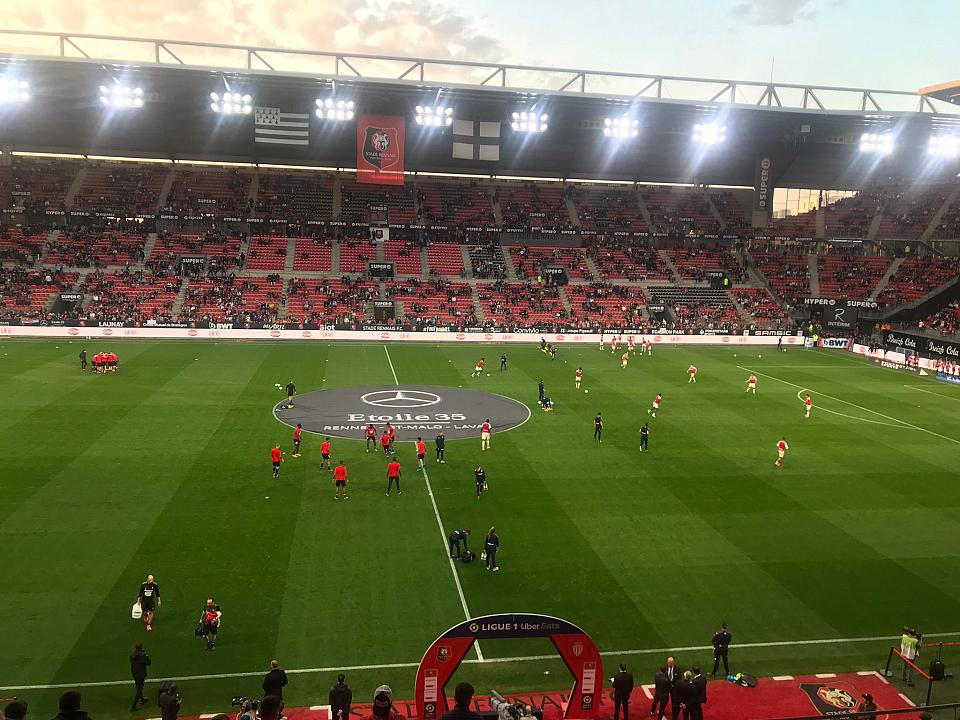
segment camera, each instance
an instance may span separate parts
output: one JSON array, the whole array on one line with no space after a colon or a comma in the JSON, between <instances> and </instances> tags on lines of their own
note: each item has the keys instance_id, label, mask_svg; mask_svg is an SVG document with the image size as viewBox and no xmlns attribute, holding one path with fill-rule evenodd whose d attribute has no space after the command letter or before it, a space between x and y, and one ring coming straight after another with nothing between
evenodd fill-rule
<instances>
[{"instance_id":1,"label":"camera","mask_svg":"<svg viewBox=\"0 0 960 720\"><path fill-rule=\"evenodd\" d=\"M258 711L261 701L243 696L236 696L231 699L231 705L241 707L241 712L247 712L251 710Z\"/></svg>"}]
</instances>

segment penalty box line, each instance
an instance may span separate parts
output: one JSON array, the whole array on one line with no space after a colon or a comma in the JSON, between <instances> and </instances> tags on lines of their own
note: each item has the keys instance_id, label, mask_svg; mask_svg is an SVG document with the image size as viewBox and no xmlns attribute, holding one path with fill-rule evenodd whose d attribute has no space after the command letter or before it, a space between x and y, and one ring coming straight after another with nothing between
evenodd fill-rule
<instances>
[{"instance_id":1,"label":"penalty box line","mask_svg":"<svg viewBox=\"0 0 960 720\"><path fill-rule=\"evenodd\" d=\"M960 440L946 436L936 432L879 412L833 396L782 379L771 375L759 372L743 366L736 366L745 371L754 373L800 390L801 392L805 390L818 395L878 416L895 423L902 427L919 431L956 444L960 444ZM861 417L856 419L864 420Z\"/></svg>"},{"instance_id":2,"label":"penalty box line","mask_svg":"<svg viewBox=\"0 0 960 720\"><path fill-rule=\"evenodd\" d=\"M434 515L440 532L442 545L453 577L465 619L469 621L473 617L469 609L455 563L454 559L449 556L449 547L447 537L426 469L426 461L422 471ZM383 345L386 356L395 384L400 385L387 345ZM478 641L474 641L474 648L479 662L483 662L484 658Z\"/></svg>"},{"instance_id":3,"label":"penalty box line","mask_svg":"<svg viewBox=\"0 0 960 720\"><path fill-rule=\"evenodd\" d=\"M879 636L744 643L730 645L735 650L816 645L849 644L899 640L901 635ZM419 662L379 664L286 669L286 674L309 674L415 668L420 666ZM93 687L128 686L131 682L130 678L122 680L85 682L74 683L0 686L0 691L62 689ZM264 671L260 669L255 671L151 678L151 682L158 683L169 681L179 682L256 677L263 677ZM713 650L713 646L699 645L612 651L601 651L601 656L646 655ZM532 655L526 656L464 660L463 664L499 664L553 660L559 659L559 655ZM936 637L943 638L960 636L960 631L940 633L925 633L926 638Z\"/></svg>"}]
</instances>

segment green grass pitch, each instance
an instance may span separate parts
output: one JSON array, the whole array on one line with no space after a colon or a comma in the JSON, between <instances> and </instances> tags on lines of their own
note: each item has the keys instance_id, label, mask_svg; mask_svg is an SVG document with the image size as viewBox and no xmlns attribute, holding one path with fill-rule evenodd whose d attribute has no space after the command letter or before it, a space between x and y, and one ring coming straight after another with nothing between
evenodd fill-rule
<instances>
[{"instance_id":1,"label":"green grass pitch","mask_svg":"<svg viewBox=\"0 0 960 720\"><path fill-rule=\"evenodd\" d=\"M374 344L116 342L123 368L115 377L80 372L76 358L81 342L9 341L0 345L0 687L18 687L129 680L127 655L142 640L153 657L152 677L261 673L275 656L288 670L416 663L435 635L465 618L425 482L416 471L413 443L398 446L405 472L403 497L384 498L383 456L364 453L361 441L333 440L333 458L346 460L352 481L350 501L334 502L331 475L318 469L320 437L307 435L302 459L286 461L279 481L271 479L269 449L280 441L289 456L291 431L271 416L281 385L294 378L299 391L394 382L469 387L515 397L535 410L526 425L493 437L493 451L482 455L491 491L475 502L471 469L481 459L479 440L448 441L446 465L428 464L429 479L445 531L465 525L478 537L493 524L502 538L501 573L486 573L479 562L457 568L471 615L516 611L556 614L582 626L605 651L638 651L706 645L720 620L728 620L736 642L763 644L731 651L735 667L761 675L872 668L882 662L889 640L767 646L779 642L896 635L905 622L929 633L960 632L960 388L873 366L847 353L722 347L657 348L652 357L635 356L623 371L616 356L595 346L562 347L553 362L531 340L529 346L389 345ZM558 660L467 663L457 673L485 690L561 689L570 683ZM260 675L183 680L184 714L223 710L231 695L258 693ZM350 670L357 701L367 701L377 683L391 682L398 698L412 697L413 666ZM84 687L84 704L95 718L129 716L132 684ZM149 572L158 577L164 602L151 634L128 616L139 584ZM201 604L211 594L225 609L219 648L210 654L192 634ZM323 703L336 672L291 674L289 706ZM544 642L484 643L486 660L550 653ZM53 716L60 687L0 691L29 698L34 716ZM664 395L646 456L639 453L638 430L657 391ZM645 682L664 652L606 657L626 660ZM535 408L540 376L558 408L551 414ZM784 434L791 445L783 469L774 469L775 443ZM593 415L601 409L606 423L603 444L592 443ZM798 391L813 390L814 416L805 421ZM681 663L709 662L708 651L676 651ZM758 394L747 396L745 367L760 372ZM486 355L491 376L469 377L479 355ZM584 393L573 390L576 366L584 367ZM698 384L687 385L686 367L699 366ZM497 370L501 350L509 356L509 371Z\"/></svg>"}]
</instances>

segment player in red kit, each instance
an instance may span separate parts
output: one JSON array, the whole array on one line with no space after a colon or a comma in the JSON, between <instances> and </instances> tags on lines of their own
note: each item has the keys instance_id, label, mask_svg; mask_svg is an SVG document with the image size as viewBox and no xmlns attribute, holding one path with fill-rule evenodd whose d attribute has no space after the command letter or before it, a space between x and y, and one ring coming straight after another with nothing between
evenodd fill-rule
<instances>
[{"instance_id":1,"label":"player in red kit","mask_svg":"<svg viewBox=\"0 0 960 720\"><path fill-rule=\"evenodd\" d=\"M658 393L653 400L652 407L648 410L648 414L655 418L656 414L659 409L662 398L662 394Z\"/></svg>"},{"instance_id":2,"label":"player in red kit","mask_svg":"<svg viewBox=\"0 0 960 720\"><path fill-rule=\"evenodd\" d=\"M489 419L486 419L481 427L481 450L485 451L490 449L491 433L491 425Z\"/></svg>"},{"instance_id":3,"label":"player in red kit","mask_svg":"<svg viewBox=\"0 0 960 720\"><path fill-rule=\"evenodd\" d=\"M384 452L385 456L390 454L390 437L386 431L380 435L380 443Z\"/></svg>"},{"instance_id":4,"label":"player in red kit","mask_svg":"<svg viewBox=\"0 0 960 720\"><path fill-rule=\"evenodd\" d=\"M691 364L688 369L689 377L688 384L692 383L696 383L696 379L697 369L695 365Z\"/></svg>"},{"instance_id":5,"label":"player in red kit","mask_svg":"<svg viewBox=\"0 0 960 720\"><path fill-rule=\"evenodd\" d=\"M628 337L628 351L631 353L635 352L634 351L634 338L632 335Z\"/></svg>"},{"instance_id":6,"label":"player in red kit","mask_svg":"<svg viewBox=\"0 0 960 720\"><path fill-rule=\"evenodd\" d=\"M418 467L421 471L424 470L424 459L426 450L426 446L421 437L418 437L416 443L417 459L418 463Z\"/></svg>"},{"instance_id":7,"label":"player in red kit","mask_svg":"<svg viewBox=\"0 0 960 720\"><path fill-rule=\"evenodd\" d=\"M812 400L811 395L807 394L804 399L805 413L805 418L809 418L812 408Z\"/></svg>"},{"instance_id":8,"label":"player in red kit","mask_svg":"<svg viewBox=\"0 0 960 720\"><path fill-rule=\"evenodd\" d=\"M578 367L575 374L575 386L578 391L581 386L583 372L582 369Z\"/></svg>"},{"instance_id":9,"label":"player in red kit","mask_svg":"<svg viewBox=\"0 0 960 720\"><path fill-rule=\"evenodd\" d=\"M622 369L626 369L628 363L629 357L629 352L624 352L621 357L621 367Z\"/></svg>"},{"instance_id":10,"label":"player in red kit","mask_svg":"<svg viewBox=\"0 0 960 720\"><path fill-rule=\"evenodd\" d=\"M366 447L366 452L370 452L371 443L376 448L377 437L377 433L374 425L369 423L365 429Z\"/></svg>"},{"instance_id":11,"label":"player in red kit","mask_svg":"<svg viewBox=\"0 0 960 720\"><path fill-rule=\"evenodd\" d=\"M400 488L401 470L400 464L395 458L387 464L387 472L388 486L386 494L388 496L390 495L390 491L394 483L397 485L398 495L403 493Z\"/></svg>"},{"instance_id":12,"label":"player in red kit","mask_svg":"<svg viewBox=\"0 0 960 720\"><path fill-rule=\"evenodd\" d=\"M616 354L619 339L618 336L614 335L611 340L611 354Z\"/></svg>"},{"instance_id":13,"label":"player in red kit","mask_svg":"<svg viewBox=\"0 0 960 720\"><path fill-rule=\"evenodd\" d=\"M746 392L749 393L756 394L757 379L755 375L751 374L748 379L747 384L747 388Z\"/></svg>"},{"instance_id":14,"label":"player in red kit","mask_svg":"<svg viewBox=\"0 0 960 720\"><path fill-rule=\"evenodd\" d=\"M348 473L346 468L342 461L339 461L333 470L333 474L335 485L335 499L341 499L341 491L343 499L347 499L350 497L347 493L347 483Z\"/></svg>"},{"instance_id":15,"label":"player in red kit","mask_svg":"<svg viewBox=\"0 0 960 720\"><path fill-rule=\"evenodd\" d=\"M321 464L322 468L325 463L327 470L332 470L330 459L331 445L330 440L327 436L321 444L321 455L322 459Z\"/></svg>"},{"instance_id":16,"label":"player in red kit","mask_svg":"<svg viewBox=\"0 0 960 720\"><path fill-rule=\"evenodd\" d=\"M394 444L396 437L396 430L389 422L386 427L386 432L388 436L389 440L389 445L391 453L394 451Z\"/></svg>"},{"instance_id":17,"label":"player in red kit","mask_svg":"<svg viewBox=\"0 0 960 720\"><path fill-rule=\"evenodd\" d=\"M653 343L652 340L647 339L646 344L646 348L648 356L652 356Z\"/></svg>"},{"instance_id":18,"label":"player in red kit","mask_svg":"<svg viewBox=\"0 0 960 720\"><path fill-rule=\"evenodd\" d=\"M271 456L273 471L273 477L278 479L280 472L280 466L284 461L282 452L280 448L280 444L278 442L271 451Z\"/></svg>"},{"instance_id":19,"label":"player in red kit","mask_svg":"<svg viewBox=\"0 0 960 720\"><path fill-rule=\"evenodd\" d=\"M482 357L477 363L471 377L478 377L482 375L483 367L486 359Z\"/></svg>"},{"instance_id":20,"label":"player in red kit","mask_svg":"<svg viewBox=\"0 0 960 720\"><path fill-rule=\"evenodd\" d=\"M301 442L302 427L301 423L298 423L294 431L293 439L294 451L292 455L293 458L301 458L300 450Z\"/></svg>"},{"instance_id":21,"label":"player in red kit","mask_svg":"<svg viewBox=\"0 0 960 720\"><path fill-rule=\"evenodd\" d=\"M777 448L778 456L775 462L775 467L780 468L785 454L789 447L783 436L780 441L777 442Z\"/></svg>"}]
</instances>

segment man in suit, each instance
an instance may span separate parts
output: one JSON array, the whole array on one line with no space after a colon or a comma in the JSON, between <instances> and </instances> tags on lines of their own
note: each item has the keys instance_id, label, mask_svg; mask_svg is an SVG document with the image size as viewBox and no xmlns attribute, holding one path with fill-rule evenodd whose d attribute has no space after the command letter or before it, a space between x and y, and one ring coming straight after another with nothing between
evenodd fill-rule
<instances>
[{"instance_id":1,"label":"man in suit","mask_svg":"<svg viewBox=\"0 0 960 720\"><path fill-rule=\"evenodd\" d=\"M715 676L717 672L719 665L722 659L725 675L730 676L728 658L729 645L732 641L732 635L727 629L727 624L723 621L720 628L713 637L712 642L714 650L714 663L711 675Z\"/></svg>"},{"instance_id":2,"label":"man in suit","mask_svg":"<svg viewBox=\"0 0 960 720\"><path fill-rule=\"evenodd\" d=\"M286 672L279 668L279 662L273 659L270 664L271 668L265 676L262 684L262 688L265 696L275 695L282 700L283 696L283 689L288 683Z\"/></svg>"},{"instance_id":3,"label":"man in suit","mask_svg":"<svg viewBox=\"0 0 960 720\"><path fill-rule=\"evenodd\" d=\"M672 690L672 683L668 676L668 667L665 663L656 674L654 683L653 700L649 714L659 720L663 720L666 710L667 704L670 698Z\"/></svg>"},{"instance_id":4,"label":"man in suit","mask_svg":"<svg viewBox=\"0 0 960 720\"><path fill-rule=\"evenodd\" d=\"M702 706L706 704L707 700L707 678L701 674L700 666L696 665L691 668L693 675L693 683L697 690L697 699L691 708L693 720L703 720L703 710Z\"/></svg>"},{"instance_id":5,"label":"man in suit","mask_svg":"<svg viewBox=\"0 0 960 720\"><path fill-rule=\"evenodd\" d=\"M696 705L699 691L693 682L693 674L690 670L683 673L682 679L678 681L674 691L673 706L673 716L675 720L679 717L683 720L694 720L694 706Z\"/></svg>"},{"instance_id":6,"label":"man in suit","mask_svg":"<svg viewBox=\"0 0 960 720\"><path fill-rule=\"evenodd\" d=\"M634 684L634 679L631 673L627 671L626 665L620 662L618 674L612 679L612 683L614 690L614 713L613 720L618 720L621 707L623 708L623 720L628 720L629 703Z\"/></svg>"}]
</instances>

